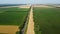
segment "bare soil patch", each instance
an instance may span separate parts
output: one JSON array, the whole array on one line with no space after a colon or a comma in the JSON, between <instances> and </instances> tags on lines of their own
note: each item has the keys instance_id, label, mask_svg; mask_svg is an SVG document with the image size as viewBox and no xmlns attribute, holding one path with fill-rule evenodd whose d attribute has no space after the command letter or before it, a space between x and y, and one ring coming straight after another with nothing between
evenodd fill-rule
<instances>
[{"instance_id":1,"label":"bare soil patch","mask_svg":"<svg viewBox=\"0 0 60 34\"><path fill-rule=\"evenodd\" d=\"M48 8L52 8L54 7L43 5L35 5L32 7L39 7Z\"/></svg>"},{"instance_id":2,"label":"bare soil patch","mask_svg":"<svg viewBox=\"0 0 60 34\"><path fill-rule=\"evenodd\" d=\"M9 8L16 7L20 7L18 6L7 6L5 7L0 7L1 8Z\"/></svg>"},{"instance_id":3,"label":"bare soil patch","mask_svg":"<svg viewBox=\"0 0 60 34\"><path fill-rule=\"evenodd\" d=\"M21 6L19 7L21 8L30 8L30 5L23 5Z\"/></svg>"},{"instance_id":4,"label":"bare soil patch","mask_svg":"<svg viewBox=\"0 0 60 34\"><path fill-rule=\"evenodd\" d=\"M0 25L0 33L3 34L16 34L17 31L19 31L19 26L14 26L10 25L12 26L8 25L10 26L6 25Z\"/></svg>"}]
</instances>

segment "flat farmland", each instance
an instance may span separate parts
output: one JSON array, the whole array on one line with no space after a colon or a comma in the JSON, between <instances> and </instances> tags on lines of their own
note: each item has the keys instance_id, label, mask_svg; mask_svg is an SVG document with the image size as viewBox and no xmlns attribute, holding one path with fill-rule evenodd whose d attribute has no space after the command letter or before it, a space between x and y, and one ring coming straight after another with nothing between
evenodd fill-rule
<instances>
[{"instance_id":1,"label":"flat farmland","mask_svg":"<svg viewBox=\"0 0 60 34\"><path fill-rule=\"evenodd\" d=\"M15 32L16 31L17 31L19 27L23 27L21 26L23 25L28 12L28 8L19 8L16 7L12 8L0 8L0 33L8 33L6 34L10 33L8 34L14 34ZM16 27L15 28L15 26L16 26Z\"/></svg>"},{"instance_id":2,"label":"flat farmland","mask_svg":"<svg viewBox=\"0 0 60 34\"><path fill-rule=\"evenodd\" d=\"M28 9L20 8L3 8L1 9L0 7L0 25L19 25L23 24L25 18L28 12Z\"/></svg>"},{"instance_id":3,"label":"flat farmland","mask_svg":"<svg viewBox=\"0 0 60 34\"><path fill-rule=\"evenodd\" d=\"M35 24L34 22L34 28L35 34L60 34L60 8L34 8L33 11L34 15L33 13L34 17L33 16L34 19Z\"/></svg>"}]
</instances>

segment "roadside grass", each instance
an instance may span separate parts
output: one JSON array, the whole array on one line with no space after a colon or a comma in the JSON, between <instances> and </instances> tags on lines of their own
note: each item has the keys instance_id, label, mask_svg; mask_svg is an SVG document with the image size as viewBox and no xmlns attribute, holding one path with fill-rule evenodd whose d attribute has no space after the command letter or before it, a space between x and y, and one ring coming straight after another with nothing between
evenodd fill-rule
<instances>
[{"instance_id":1,"label":"roadside grass","mask_svg":"<svg viewBox=\"0 0 60 34\"><path fill-rule=\"evenodd\" d=\"M34 22L35 22L34 26L35 34L60 34L60 8L36 8L32 9L34 10L33 14L34 12Z\"/></svg>"}]
</instances>

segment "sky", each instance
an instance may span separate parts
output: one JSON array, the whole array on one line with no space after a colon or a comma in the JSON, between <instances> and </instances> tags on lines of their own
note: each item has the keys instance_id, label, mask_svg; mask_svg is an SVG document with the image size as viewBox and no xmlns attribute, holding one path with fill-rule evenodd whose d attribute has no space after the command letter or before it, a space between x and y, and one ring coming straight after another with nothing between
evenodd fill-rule
<instances>
[{"instance_id":1,"label":"sky","mask_svg":"<svg viewBox=\"0 0 60 34\"><path fill-rule=\"evenodd\" d=\"M60 4L60 0L0 0L0 4Z\"/></svg>"}]
</instances>

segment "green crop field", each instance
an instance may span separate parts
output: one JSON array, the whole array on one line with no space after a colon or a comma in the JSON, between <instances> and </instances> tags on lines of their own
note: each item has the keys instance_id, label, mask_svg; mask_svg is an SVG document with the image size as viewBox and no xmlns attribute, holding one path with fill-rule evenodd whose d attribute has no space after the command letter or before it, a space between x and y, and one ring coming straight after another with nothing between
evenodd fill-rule
<instances>
[{"instance_id":1,"label":"green crop field","mask_svg":"<svg viewBox=\"0 0 60 34\"><path fill-rule=\"evenodd\" d=\"M14 7L16 8L0 8L0 25L16 25L20 26L23 25L23 24L28 12L28 9L26 8L20 8Z\"/></svg>"},{"instance_id":2,"label":"green crop field","mask_svg":"<svg viewBox=\"0 0 60 34\"><path fill-rule=\"evenodd\" d=\"M34 14L34 22L36 23L34 25L35 29L34 27L35 33L36 34L60 34L60 8L36 8L32 9L34 10L33 14L34 12L33 16Z\"/></svg>"}]
</instances>

